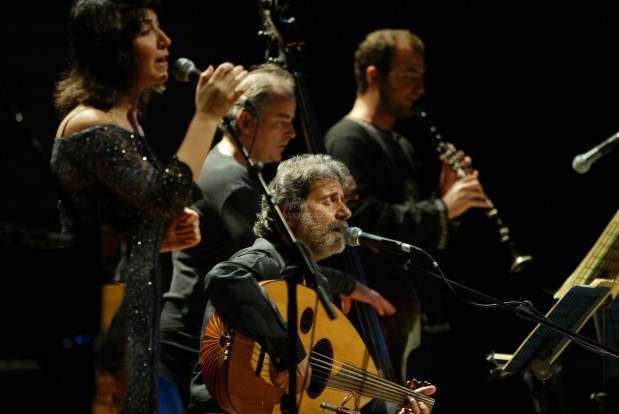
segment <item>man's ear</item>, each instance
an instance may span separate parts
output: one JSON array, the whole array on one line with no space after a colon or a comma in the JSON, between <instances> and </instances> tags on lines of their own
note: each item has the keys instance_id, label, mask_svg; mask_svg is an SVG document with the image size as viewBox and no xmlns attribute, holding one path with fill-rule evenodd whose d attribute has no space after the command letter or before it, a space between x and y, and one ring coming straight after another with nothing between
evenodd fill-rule
<instances>
[{"instance_id":1,"label":"man's ear","mask_svg":"<svg viewBox=\"0 0 619 414\"><path fill-rule=\"evenodd\" d=\"M366 77L368 85L372 85L378 83L380 79L380 73L376 67L377 66L371 65L366 68Z\"/></svg>"},{"instance_id":2,"label":"man's ear","mask_svg":"<svg viewBox=\"0 0 619 414\"><path fill-rule=\"evenodd\" d=\"M239 128L243 133L247 133L252 132L254 125L254 117L251 113L246 110L240 110L237 115L237 123Z\"/></svg>"}]
</instances>

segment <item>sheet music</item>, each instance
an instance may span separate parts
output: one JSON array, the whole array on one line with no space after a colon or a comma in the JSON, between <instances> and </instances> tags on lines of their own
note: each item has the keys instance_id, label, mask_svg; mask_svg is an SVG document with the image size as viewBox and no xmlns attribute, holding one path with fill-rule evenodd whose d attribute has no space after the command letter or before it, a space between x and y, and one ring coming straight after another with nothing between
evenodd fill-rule
<instances>
[{"instance_id":1,"label":"sheet music","mask_svg":"<svg viewBox=\"0 0 619 414\"><path fill-rule=\"evenodd\" d=\"M554 295L555 300L563 297L572 286L589 286L597 279L612 281L619 284L619 210L618 210L585 258L557 291ZM613 292L613 298L617 295Z\"/></svg>"},{"instance_id":2,"label":"sheet music","mask_svg":"<svg viewBox=\"0 0 619 414\"><path fill-rule=\"evenodd\" d=\"M612 294L615 284L608 282L603 282L593 286L573 286L553 307L546 315L547 319L556 325L577 333L582 327L601 306L605 304ZM547 327L538 324L512 356L501 369L504 372L520 372L527 368L531 361L536 360L550 366L571 341L568 337Z\"/></svg>"}]
</instances>

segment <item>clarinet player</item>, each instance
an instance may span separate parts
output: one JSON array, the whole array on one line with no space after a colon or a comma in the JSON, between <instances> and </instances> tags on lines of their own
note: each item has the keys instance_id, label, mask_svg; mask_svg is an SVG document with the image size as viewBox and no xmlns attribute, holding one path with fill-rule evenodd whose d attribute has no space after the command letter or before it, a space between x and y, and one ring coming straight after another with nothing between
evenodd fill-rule
<instances>
[{"instance_id":1,"label":"clarinet player","mask_svg":"<svg viewBox=\"0 0 619 414\"><path fill-rule=\"evenodd\" d=\"M467 176L459 177L446 161L441 162L435 152L431 160L421 158L416 142L396 132L396 122L415 116L414 106L425 92L425 45L417 35L405 29L381 29L368 34L354 52L354 72L356 83L356 97L352 109L328 130L325 136L327 152L345 163L356 178L358 199L348 203L352 213L350 225L359 227L364 231L418 246L431 254L445 249L454 241L465 212L471 209L489 209L491 205L478 179L478 172L472 168L472 159L459 150L454 156L466 171ZM411 376L430 378L446 392L448 378L437 378L440 372L446 372L448 368L433 364L439 357L434 350L436 345L450 341L450 322L441 295L440 285L433 281L426 282L422 276L413 278L404 270L369 249L359 249L363 267L372 287L379 290L392 302L401 297L403 287L416 293L418 298L418 312L411 311L405 325L394 318L384 319L383 329L391 338L389 351L403 381ZM410 354L413 364L406 363Z\"/></svg>"}]
</instances>

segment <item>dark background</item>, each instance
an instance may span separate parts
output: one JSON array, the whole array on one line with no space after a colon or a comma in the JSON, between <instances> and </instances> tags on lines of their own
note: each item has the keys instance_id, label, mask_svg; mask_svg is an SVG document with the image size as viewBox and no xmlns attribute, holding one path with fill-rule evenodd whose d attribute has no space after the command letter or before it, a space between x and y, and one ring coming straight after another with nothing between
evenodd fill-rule
<instances>
[{"instance_id":1,"label":"dark background","mask_svg":"<svg viewBox=\"0 0 619 414\"><path fill-rule=\"evenodd\" d=\"M471 155L487 193L491 196L519 249L535 259L521 274L510 274L493 229L474 215L450 255L436 257L447 278L501 300L531 300L537 309L545 314L555 302L552 295L585 257L617 210L618 151L601 159L585 174L576 174L571 165L574 156L588 150L619 130L619 53L619 29L615 7L581 1L567 3L523 1L510 5L482 1L469 6L459 2L292 0L287 15L296 18L297 30L283 34L286 41L304 41L302 73L306 76L319 130L324 131L350 109L355 95L351 60L355 47L369 31L384 27L405 27L419 34L427 45L426 93L421 102L443 137ZM22 232L47 241L60 230L54 200L54 182L47 171L48 155L58 122L52 103L53 86L62 68L66 50L65 23L70 1L15 3L0 15L0 79L3 103L0 175L1 183L0 223L3 231L5 271L1 269L5 295L15 293L20 312L15 316L15 305L3 305L1 310L33 336L22 341L40 340L38 324L49 326L62 315L53 305L74 300L66 291L82 287L63 259L51 260L23 241ZM513 353L536 325L502 309L482 309L470 306L449 293L456 341L443 347L451 385L438 388L436 412L536 412L523 375L501 380L489 375L492 365L485 360L490 352ZM266 45L258 36L261 25L256 1L166 2L162 25L172 39L171 60L187 56L199 67L229 61L247 66L264 61ZM550 390L554 412L596 412L588 396L603 389L600 357L571 344L556 364L562 371L544 384L532 380L535 393L541 385ZM154 98L143 121L147 136L164 161L172 155L179 144L193 110L193 86L170 80L165 95ZM289 147L289 154L305 150L302 135ZM16 109L24 119L17 124L8 113ZM595 339L591 321L581 332ZM21 317L29 311L41 316L33 319Z\"/></svg>"}]
</instances>

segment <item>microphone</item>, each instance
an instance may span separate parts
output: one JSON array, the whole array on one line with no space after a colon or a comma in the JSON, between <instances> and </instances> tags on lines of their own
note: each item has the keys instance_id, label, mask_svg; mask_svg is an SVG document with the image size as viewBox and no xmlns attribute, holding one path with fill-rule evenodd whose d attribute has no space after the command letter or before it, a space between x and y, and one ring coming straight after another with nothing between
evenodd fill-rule
<instances>
[{"instance_id":1,"label":"microphone","mask_svg":"<svg viewBox=\"0 0 619 414\"><path fill-rule=\"evenodd\" d=\"M186 58L178 58L174 64L172 70L173 75L178 81L185 82L194 83L198 83L201 73L201 72L195 65L192 61Z\"/></svg>"},{"instance_id":2,"label":"microphone","mask_svg":"<svg viewBox=\"0 0 619 414\"><path fill-rule=\"evenodd\" d=\"M577 173L584 174L590 169L591 165L604 155L610 153L616 146L618 142L619 132L616 133L592 149L582 154L577 155L573 160L572 164L573 168Z\"/></svg>"},{"instance_id":3,"label":"microphone","mask_svg":"<svg viewBox=\"0 0 619 414\"><path fill-rule=\"evenodd\" d=\"M376 248L381 251L396 253L407 252L407 253L416 252L423 252L423 249L417 247L409 244L394 240L385 238L364 232L360 229L356 227L349 227L344 233L343 237L346 244L350 246L355 246L362 245Z\"/></svg>"},{"instance_id":4,"label":"microphone","mask_svg":"<svg viewBox=\"0 0 619 414\"><path fill-rule=\"evenodd\" d=\"M195 66L194 62L186 58L180 57L182 58L177 59L172 68L172 73L176 80L183 82L187 82L197 84L200 78L202 72ZM239 99L240 103L244 106L255 108L254 104L243 94Z\"/></svg>"}]
</instances>

